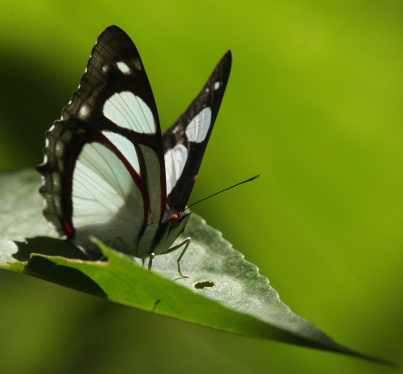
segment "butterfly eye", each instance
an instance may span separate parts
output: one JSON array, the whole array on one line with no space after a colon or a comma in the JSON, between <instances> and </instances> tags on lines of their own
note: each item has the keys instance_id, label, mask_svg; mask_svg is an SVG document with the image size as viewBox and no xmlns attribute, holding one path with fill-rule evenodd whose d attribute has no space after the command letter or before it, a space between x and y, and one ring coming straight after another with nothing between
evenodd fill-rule
<instances>
[{"instance_id":1,"label":"butterfly eye","mask_svg":"<svg viewBox=\"0 0 403 374\"><path fill-rule=\"evenodd\" d=\"M170 220L171 226L176 227L178 226L180 222L180 218L178 214L172 214L170 218Z\"/></svg>"}]
</instances>

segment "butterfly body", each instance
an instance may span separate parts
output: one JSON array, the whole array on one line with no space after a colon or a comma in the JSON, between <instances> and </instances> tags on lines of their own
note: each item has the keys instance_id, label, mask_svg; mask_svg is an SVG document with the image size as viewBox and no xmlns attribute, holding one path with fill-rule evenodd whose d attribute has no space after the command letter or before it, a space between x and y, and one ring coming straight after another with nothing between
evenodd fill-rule
<instances>
[{"instance_id":1,"label":"butterfly body","mask_svg":"<svg viewBox=\"0 0 403 374\"><path fill-rule=\"evenodd\" d=\"M206 85L187 110L167 132L162 136L154 97L138 51L129 37L119 27L111 26L101 34L94 48L79 87L68 104L63 110L61 120L56 121L46 134L45 161L37 168L44 178L40 191L45 200L45 216L55 227L59 234L83 247L86 251L97 250L91 239L91 235L120 251L142 259L150 258L150 263L155 256L170 252L179 246L171 247L173 243L184 230L191 214L184 211L191 192L224 94L229 75L232 57L230 51L225 55L214 71ZM183 243L185 251L189 241Z\"/></svg>"}]
</instances>

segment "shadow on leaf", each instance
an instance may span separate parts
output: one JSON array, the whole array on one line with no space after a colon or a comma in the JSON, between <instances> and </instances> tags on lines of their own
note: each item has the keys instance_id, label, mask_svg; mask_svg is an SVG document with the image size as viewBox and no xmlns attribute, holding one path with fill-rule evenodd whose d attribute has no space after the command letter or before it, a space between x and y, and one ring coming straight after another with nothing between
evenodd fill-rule
<instances>
[{"instance_id":1,"label":"shadow on leaf","mask_svg":"<svg viewBox=\"0 0 403 374\"><path fill-rule=\"evenodd\" d=\"M29 238L24 242L14 241L18 248L18 251L12 255L16 259L19 261L29 261L32 254L39 254L49 256L57 256L71 259L75 259L93 261L101 260L104 255L99 252L93 252L89 254L83 251L73 244L65 240L42 236L33 238Z\"/></svg>"},{"instance_id":2,"label":"shadow on leaf","mask_svg":"<svg viewBox=\"0 0 403 374\"><path fill-rule=\"evenodd\" d=\"M24 242L15 242L19 250L12 255L16 260L27 262L24 271L26 274L50 281L61 285L102 297L108 296L97 283L80 271L71 267L59 265L52 261L53 260L42 256L52 256L63 257L76 260L93 261L100 260L103 254L97 253L90 257L85 253L73 244L66 241L49 237L38 237L28 239Z\"/></svg>"}]
</instances>

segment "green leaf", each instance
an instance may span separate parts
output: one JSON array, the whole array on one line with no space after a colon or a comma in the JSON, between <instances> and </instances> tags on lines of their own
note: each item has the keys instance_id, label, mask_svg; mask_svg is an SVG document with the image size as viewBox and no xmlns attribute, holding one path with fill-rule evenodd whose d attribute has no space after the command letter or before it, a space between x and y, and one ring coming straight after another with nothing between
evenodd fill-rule
<instances>
[{"instance_id":1,"label":"green leaf","mask_svg":"<svg viewBox=\"0 0 403 374\"><path fill-rule=\"evenodd\" d=\"M193 214L186 232L193 240L181 262L182 272L189 274L189 278L180 277L177 270L176 260L179 254L175 252L155 258L152 272L143 268L131 257L115 251L96 241L105 256L102 261L88 261L85 256L77 247L60 239L42 215L42 199L38 192L40 177L33 171L3 173L0 178L0 267L37 277L79 290L107 298L112 301L159 314L176 318L209 327L250 337L268 339L347 354L385 364L391 363L358 353L338 344L314 325L294 313L281 301L277 292L271 287L267 278L259 274L256 266L244 260L243 255L232 248L219 232L206 225L204 220Z\"/></svg>"}]
</instances>

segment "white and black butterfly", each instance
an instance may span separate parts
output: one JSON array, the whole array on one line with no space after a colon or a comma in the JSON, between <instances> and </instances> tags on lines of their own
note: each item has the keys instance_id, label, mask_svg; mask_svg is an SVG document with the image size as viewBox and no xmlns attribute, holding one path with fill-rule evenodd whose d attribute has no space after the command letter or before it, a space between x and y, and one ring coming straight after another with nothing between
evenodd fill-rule
<instances>
[{"instance_id":1,"label":"white and black butterfly","mask_svg":"<svg viewBox=\"0 0 403 374\"><path fill-rule=\"evenodd\" d=\"M36 168L43 175L43 184L40 191L45 200L44 216L55 226L59 234L88 250L95 249L89 237L94 236L118 250L144 260L149 257L149 269L155 256L169 253L183 246L178 262L178 269L181 274L179 262L187 248L190 238L175 246L170 246L184 230L191 213L185 213L186 205L197 177L203 156L217 116L231 70L232 54L229 50L219 63L203 89L182 116L162 136L154 97L140 56L134 44L125 32L116 26L110 26L99 36L78 89L62 112L61 120L57 120L46 134L45 161Z\"/></svg>"}]
</instances>

